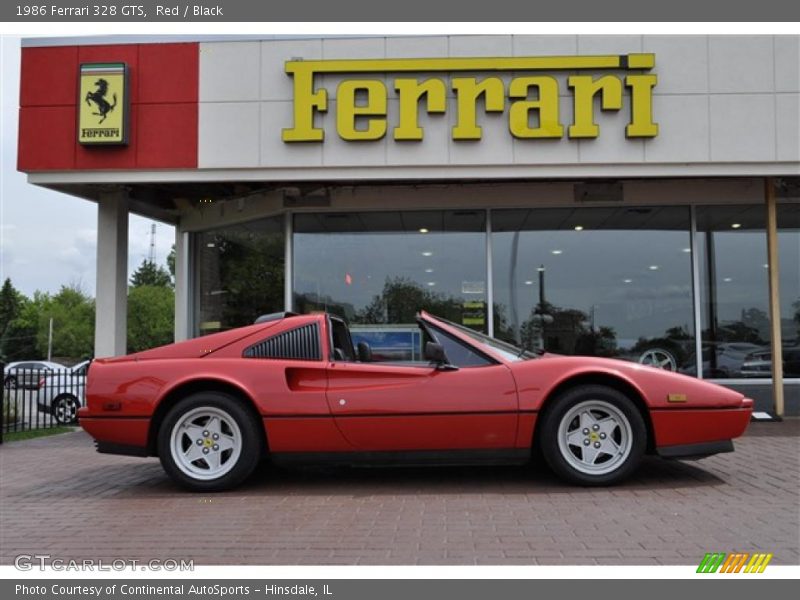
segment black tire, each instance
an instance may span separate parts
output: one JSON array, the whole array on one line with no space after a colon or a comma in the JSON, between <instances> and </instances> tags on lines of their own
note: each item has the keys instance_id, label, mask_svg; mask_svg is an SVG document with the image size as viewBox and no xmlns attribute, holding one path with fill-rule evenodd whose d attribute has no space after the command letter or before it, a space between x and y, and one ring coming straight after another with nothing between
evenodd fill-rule
<instances>
[{"instance_id":1,"label":"black tire","mask_svg":"<svg viewBox=\"0 0 800 600\"><path fill-rule=\"evenodd\" d=\"M600 385L585 385L570 389L553 400L542 417L538 435L541 452L548 466L561 478L571 483L586 486L600 486L617 484L632 474L639 465L647 447L647 430L640 411L628 396L612 388ZM600 460L608 461L596 465L584 463L585 456L581 445L593 446L597 444L605 444L606 435L620 448L626 449L613 456L600 451L595 451ZM603 410L612 412L613 421L606 420L601 427L605 429L617 425L607 434L592 431L593 425L582 429L577 425L582 417L575 415L576 410L602 417ZM576 436L584 436L584 431L589 431L580 445L568 443L565 433L570 432ZM595 411L583 410L595 406ZM603 440L598 439L600 434L604 435Z\"/></svg>"},{"instance_id":2,"label":"black tire","mask_svg":"<svg viewBox=\"0 0 800 600\"><path fill-rule=\"evenodd\" d=\"M60 425L69 425L77 423L77 411L81 404L76 397L71 395L63 395L54 399L51 409L52 414L56 421Z\"/></svg>"},{"instance_id":3,"label":"black tire","mask_svg":"<svg viewBox=\"0 0 800 600\"><path fill-rule=\"evenodd\" d=\"M262 430L258 423L254 414L246 408L238 398L222 392L209 391L196 393L180 400L169 410L159 428L157 441L158 453L162 466L168 475L178 484L192 491L203 492L216 492L231 489L243 482L253 471L263 456L264 443ZM181 468L173 455L172 446L172 433L175 426L180 420L192 411L203 408L220 410L230 416L238 427L241 438L241 448L238 456L231 465L229 470L220 476L212 479L203 479L190 475Z\"/></svg>"}]
</instances>

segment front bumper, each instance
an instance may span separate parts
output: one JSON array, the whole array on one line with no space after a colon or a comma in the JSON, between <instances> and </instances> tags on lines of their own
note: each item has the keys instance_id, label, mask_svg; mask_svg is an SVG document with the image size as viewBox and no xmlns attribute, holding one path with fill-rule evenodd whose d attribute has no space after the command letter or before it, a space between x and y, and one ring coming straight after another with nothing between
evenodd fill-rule
<instances>
[{"instance_id":1,"label":"front bumper","mask_svg":"<svg viewBox=\"0 0 800 600\"><path fill-rule=\"evenodd\" d=\"M742 435L750 422L753 408L753 400L744 397L738 407L726 408L690 408L653 410L651 414L656 450L661 456L701 456L732 450L732 440Z\"/></svg>"}]
</instances>

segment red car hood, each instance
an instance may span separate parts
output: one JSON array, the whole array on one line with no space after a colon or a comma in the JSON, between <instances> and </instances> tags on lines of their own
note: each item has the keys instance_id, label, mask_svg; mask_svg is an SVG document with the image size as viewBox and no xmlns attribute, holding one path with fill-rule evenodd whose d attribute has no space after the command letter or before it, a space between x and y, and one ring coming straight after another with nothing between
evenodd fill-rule
<instances>
[{"instance_id":1,"label":"red car hood","mask_svg":"<svg viewBox=\"0 0 800 600\"><path fill-rule=\"evenodd\" d=\"M536 395L552 390L562 382L575 377L598 375L617 378L636 390L651 408L679 407L690 408L708 408L739 407L752 402L737 391L689 376L627 361L605 358L578 356L565 356L547 353L536 359L513 363L510 367L521 390L526 388Z\"/></svg>"}]
</instances>

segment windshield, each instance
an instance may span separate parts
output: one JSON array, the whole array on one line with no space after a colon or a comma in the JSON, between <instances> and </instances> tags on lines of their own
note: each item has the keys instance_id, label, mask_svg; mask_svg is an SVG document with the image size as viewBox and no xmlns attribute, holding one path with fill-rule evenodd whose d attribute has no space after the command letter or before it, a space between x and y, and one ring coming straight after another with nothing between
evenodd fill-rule
<instances>
[{"instance_id":1,"label":"windshield","mask_svg":"<svg viewBox=\"0 0 800 600\"><path fill-rule=\"evenodd\" d=\"M506 360L515 361L529 360L537 357L537 354L523 349L512 344L494 338L461 325L439 317L434 317L438 320L458 330L480 344L488 347L503 356Z\"/></svg>"}]
</instances>

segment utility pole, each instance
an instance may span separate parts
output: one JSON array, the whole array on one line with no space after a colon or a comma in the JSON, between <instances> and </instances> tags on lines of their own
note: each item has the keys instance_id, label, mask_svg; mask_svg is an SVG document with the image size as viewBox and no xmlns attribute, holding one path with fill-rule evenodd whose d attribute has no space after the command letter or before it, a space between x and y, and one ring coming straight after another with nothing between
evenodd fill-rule
<instances>
[{"instance_id":1,"label":"utility pole","mask_svg":"<svg viewBox=\"0 0 800 600\"><path fill-rule=\"evenodd\" d=\"M152 264L155 264L156 255L155 248L156 223L152 223L151 226L150 244L149 251L148 262Z\"/></svg>"},{"instance_id":2,"label":"utility pole","mask_svg":"<svg viewBox=\"0 0 800 600\"><path fill-rule=\"evenodd\" d=\"M52 352L53 330L53 320L52 316L49 320L49 325L48 348L47 359L49 363L52 359Z\"/></svg>"}]
</instances>

